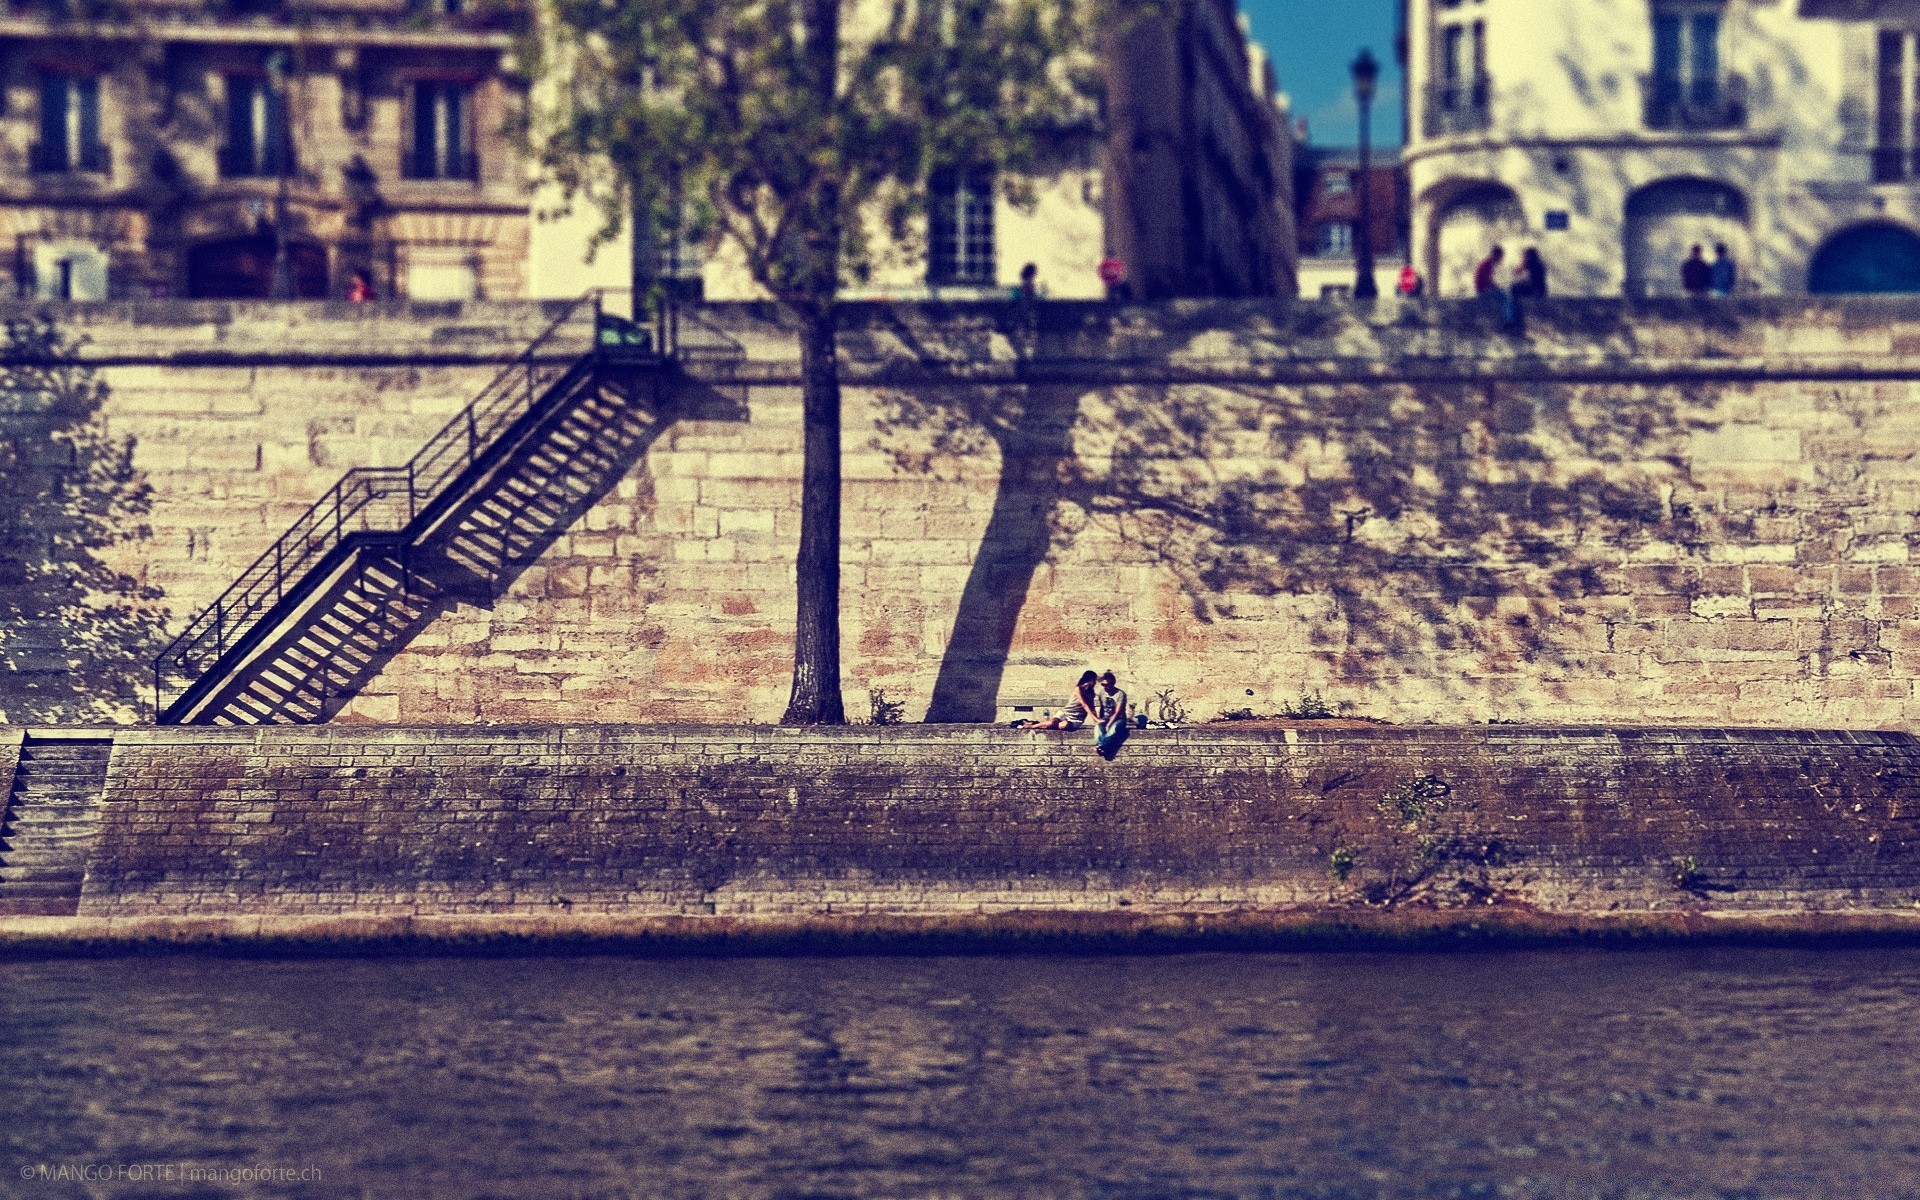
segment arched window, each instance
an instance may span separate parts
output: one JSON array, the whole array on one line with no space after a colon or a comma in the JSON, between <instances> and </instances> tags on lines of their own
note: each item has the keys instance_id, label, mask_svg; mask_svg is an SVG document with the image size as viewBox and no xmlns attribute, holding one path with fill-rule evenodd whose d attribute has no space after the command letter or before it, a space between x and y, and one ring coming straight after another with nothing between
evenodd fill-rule
<instances>
[{"instance_id":1,"label":"arched window","mask_svg":"<svg viewBox=\"0 0 1920 1200\"><path fill-rule=\"evenodd\" d=\"M1476 267L1495 245L1502 245L1509 256L1508 263L1516 263L1529 233L1524 212L1514 191L1506 186L1489 180L1459 184L1447 196L1434 202L1430 277L1437 295L1454 296L1473 295L1472 281Z\"/></svg>"},{"instance_id":2,"label":"arched window","mask_svg":"<svg viewBox=\"0 0 1920 1200\"><path fill-rule=\"evenodd\" d=\"M1815 255L1809 272L1808 291L1818 294L1873 293L1920 293L1920 235L1897 225L1873 224L1847 229L1827 241Z\"/></svg>"},{"instance_id":3,"label":"arched window","mask_svg":"<svg viewBox=\"0 0 1920 1200\"><path fill-rule=\"evenodd\" d=\"M1681 268L1696 244L1709 257L1722 244L1737 265L1749 261L1748 206L1741 191L1718 181L1696 178L1673 178L1652 183L1632 193L1626 203L1624 239L1625 294L1634 297L1683 294Z\"/></svg>"}]
</instances>

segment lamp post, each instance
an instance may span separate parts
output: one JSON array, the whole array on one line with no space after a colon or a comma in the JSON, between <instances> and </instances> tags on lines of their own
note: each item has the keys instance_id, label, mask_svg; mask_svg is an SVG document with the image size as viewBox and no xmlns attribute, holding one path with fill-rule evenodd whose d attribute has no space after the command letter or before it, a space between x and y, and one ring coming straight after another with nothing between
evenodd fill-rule
<instances>
[{"instance_id":1,"label":"lamp post","mask_svg":"<svg viewBox=\"0 0 1920 1200\"><path fill-rule=\"evenodd\" d=\"M262 148L263 159L273 165L277 178L273 224L275 245L269 296L276 300L287 300L295 297L287 238L289 149L291 134L287 89L289 69L287 52L277 48L267 56L266 71L270 97L263 129L268 145ZM273 118L276 101L284 124L276 128Z\"/></svg>"},{"instance_id":2,"label":"lamp post","mask_svg":"<svg viewBox=\"0 0 1920 1200\"><path fill-rule=\"evenodd\" d=\"M1371 300L1377 297L1372 242L1372 211L1370 177L1370 110L1379 71L1379 64L1369 50L1363 48L1351 66L1359 115L1358 226L1355 232L1356 277L1352 295L1359 300Z\"/></svg>"}]
</instances>

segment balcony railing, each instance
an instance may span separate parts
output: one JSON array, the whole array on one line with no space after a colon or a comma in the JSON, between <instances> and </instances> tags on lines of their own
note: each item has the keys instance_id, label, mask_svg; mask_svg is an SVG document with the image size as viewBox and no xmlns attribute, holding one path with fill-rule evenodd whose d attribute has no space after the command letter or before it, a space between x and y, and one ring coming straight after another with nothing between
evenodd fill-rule
<instances>
[{"instance_id":1,"label":"balcony railing","mask_svg":"<svg viewBox=\"0 0 1920 1200\"><path fill-rule=\"evenodd\" d=\"M1433 137L1476 132L1488 128L1491 119L1490 104L1491 89L1489 77L1481 76L1473 79L1435 82L1428 85L1425 97L1424 127L1426 136Z\"/></svg>"},{"instance_id":2,"label":"balcony railing","mask_svg":"<svg viewBox=\"0 0 1920 1200\"><path fill-rule=\"evenodd\" d=\"M440 152L441 153L416 151L404 155L402 177L409 180L441 180L472 181L478 178L478 156L470 151Z\"/></svg>"},{"instance_id":3,"label":"balcony railing","mask_svg":"<svg viewBox=\"0 0 1920 1200\"><path fill-rule=\"evenodd\" d=\"M1747 120L1747 87L1744 77L1731 74L1686 79L1673 75L1651 74L1642 77L1645 102L1644 124L1651 130L1686 131L1711 131L1743 128Z\"/></svg>"},{"instance_id":4,"label":"balcony railing","mask_svg":"<svg viewBox=\"0 0 1920 1200\"><path fill-rule=\"evenodd\" d=\"M105 174L109 172L111 160L109 150L105 143L95 142L72 147L63 144L33 143L30 152L31 170L37 174Z\"/></svg>"},{"instance_id":5,"label":"balcony railing","mask_svg":"<svg viewBox=\"0 0 1920 1200\"><path fill-rule=\"evenodd\" d=\"M255 147L226 145L218 150L218 169L222 178L276 178L294 175L294 161L290 150L269 150L263 153Z\"/></svg>"}]
</instances>

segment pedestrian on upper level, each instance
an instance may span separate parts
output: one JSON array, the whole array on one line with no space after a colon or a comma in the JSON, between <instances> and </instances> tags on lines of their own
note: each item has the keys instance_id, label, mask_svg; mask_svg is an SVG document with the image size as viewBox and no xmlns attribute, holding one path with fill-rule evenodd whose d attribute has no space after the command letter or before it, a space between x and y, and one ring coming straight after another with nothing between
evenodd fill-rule
<instances>
[{"instance_id":1,"label":"pedestrian on upper level","mask_svg":"<svg viewBox=\"0 0 1920 1200\"><path fill-rule=\"evenodd\" d=\"M1496 244L1475 270L1474 279L1475 295L1492 308L1497 308L1503 328L1516 332L1521 330L1523 320L1511 289L1501 286L1498 277L1499 268L1505 257L1504 247Z\"/></svg>"},{"instance_id":2,"label":"pedestrian on upper level","mask_svg":"<svg viewBox=\"0 0 1920 1200\"><path fill-rule=\"evenodd\" d=\"M1705 258L1703 246L1696 244L1691 247L1690 255L1681 265L1681 281L1683 289L1689 296L1704 296L1710 288L1712 275L1711 268Z\"/></svg>"},{"instance_id":3,"label":"pedestrian on upper level","mask_svg":"<svg viewBox=\"0 0 1920 1200\"><path fill-rule=\"evenodd\" d=\"M1098 276L1106 287L1108 301L1116 303L1130 303L1133 298L1132 286L1128 280L1124 263L1116 255L1108 254L1100 262L1097 269Z\"/></svg>"},{"instance_id":4,"label":"pedestrian on upper level","mask_svg":"<svg viewBox=\"0 0 1920 1200\"><path fill-rule=\"evenodd\" d=\"M1097 718L1096 737L1096 750L1104 758L1111 759L1116 756L1121 745L1127 737L1130 724L1128 696L1118 685L1116 674L1111 670L1107 670L1099 676L1100 689L1095 696L1095 709Z\"/></svg>"},{"instance_id":5,"label":"pedestrian on upper level","mask_svg":"<svg viewBox=\"0 0 1920 1200\"><path fill-rule=\"evenodd\" d=\"M1548 270L1540 251L1535 247L1529 247L1523 253L1522 260L1516 271L1512 287L1517 299L1545 299L1548 294Z\"/></svg>"},{"instance_id":6,"label":"pedestrian on upper level","mask_svg":"<svg viewBox=\"0 0 1920 1200\"><path fill-rule=\"evenodd\" d=\"M1737 269L1726 243L1715 243L1714 258L1710 264L1709 273L1710 288L1714 295L1729 296L1734 292L1737 281Z\"/></svg>"},{"instance_id":7,"label":"pedestrian on upper level","mask_svg":"<svg viewBox=\"0 0 1920 1200\"><path fill-rule=\"evenodd\" d=\"M1504 247L1496 244L1476 268L1473 278L1474 293L1476 297L1485 297L1501 291L1497 277L1498 270L1505 257Z\"/></svg>"},{"instance_id":8,"label":"pedestrian on upper level","mask_svg":"<svg viewBox=\"0 0 1920 1200\"><path fill-rule=\"evenodd\" d=\"M1418 298L1424 294L1424 280L1420 273L1410 264L1401 267L1395 289L1399 295L1406 298Z\"/></svg>"}]
</instances>

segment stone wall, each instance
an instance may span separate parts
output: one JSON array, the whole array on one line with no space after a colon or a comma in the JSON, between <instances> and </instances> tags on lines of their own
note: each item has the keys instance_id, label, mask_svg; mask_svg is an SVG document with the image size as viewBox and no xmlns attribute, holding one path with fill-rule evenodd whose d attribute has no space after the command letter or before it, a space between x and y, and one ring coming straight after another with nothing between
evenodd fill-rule
<instances>
[{"instance_id":1,"label":"stone wall","mask_svg":"<svg viewBox=\"0 0 1920 1200\"><path fill-rule=\"evenodd\" d=\"M1920 488L1920 309L1905 301L1553 304L1533 313L1527 340L1502 335L1472 306L1379 307L1364 319L1331 307L1198 302L1151 309L1049 304L1029 327L1011 309L859 306L847 318L845 625L847 705L859 717L877 688L911 720L991 718L996 698L1056 697L1082 665L1115 667L1138 700L1171 688L1193 718L1245 707L1267 713L1308 691L1358 713L1402 722L1602 719L1912 729L1920 572L1911 555ZM60 332L90 336L65 408L18 368L4 418L16 460L40 465L6 475L21 512L0 570L7 719L140 719L139 689L150 653L349 466L399 463L550 315L528 308L82 306L62 313ZM342 716L408 723L775 720L784 706L790 662L800 440L793 336L762 309L723 306L688 320L692 358L646 457L503 595L434 620Z\"/></svg>"},{"instance_id":2,"label":"stone wall","mask_svg":"<svg viewBox=\"0 0 1920 1200\"><path fill-rule=\"evenodd\" d=\"M1912 686L1920 576L1911 560L1914 513L1920 512L1920 309L1862 303L1822 307L1560 304L1537 314L1525 343L1483 326L1469 307L1383 308L1368 323L1330 309L1216 304L1121 312L1058 305L1031 334L1010 315L877 308L855 316L848 334L844 636L848 711L863 716L876 688L917 721L989 719L997 698L1057 698L1082 666L1114 667L1140 701L1171 688L1194 718L1242 708L1268 713L1310 691L1352 712L1398 721L1630 719L1906 729L1920 713ZM747 358L694 365L696 373L747 398L748 420L675 419L634 474L492 610L468 608L441 622L395 659L348 716L417 721L775 720L787 697L799 467L799 400L791 339L747 309L721 313Z\"/></svg>"},{"instance_id":3,"label":"stone wall","mask_svg":"<svg viewBox=\"0 0 1920 1200\"><path fill-rule=\"evenodd\" d=\"M349 467L400 464L565 309L566 305L294 305L159 302L46 308L0 306L10 333L0 352L0 557L0 714L13 721L150 719L151 661L170 632L211 601ZM558 348L576 355L590 342L584 325L565 329Z\"/></svg>"},{"instance_id":4,"label":"stone wall","mask_svg":"<svg viewBox=\"0 0 1920 1200\"><path fill-rule=\"evenodd\" d=\"M78 913L82 918L540 916L731 919L752 923L1101 913L1116 920L1169 915L1449 911L1458 922L1531 913L1599 921L1660 913L1758 920L1804 913L1909 915L1920 878L1920 748L1909 735L1689 730L1452 728L1146 731L1105 763L1085 739L987 728L792 730L775 727L373 728L335 725L305 728L128 730L118 735Z\"/></svg>"}]
</instances>

